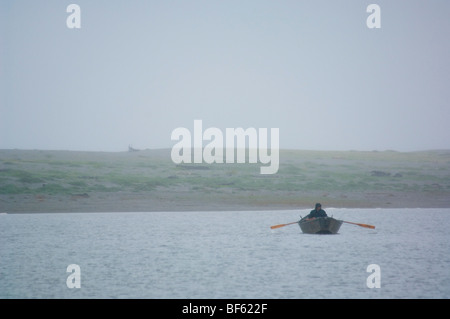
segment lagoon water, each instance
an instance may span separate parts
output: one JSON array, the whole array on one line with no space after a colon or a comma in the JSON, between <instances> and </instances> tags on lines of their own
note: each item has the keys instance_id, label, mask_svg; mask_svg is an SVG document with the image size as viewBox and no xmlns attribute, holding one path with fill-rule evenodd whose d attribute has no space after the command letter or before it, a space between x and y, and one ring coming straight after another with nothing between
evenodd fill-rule
<instances>
[{"instance_id":1,"label":"lagoon water","mask_svg":"<svg viewBox=\"0 0 450 319\"><path fill-rule=\"evenodd\" d=\"M337 235L304 235L296 224L272 230L271 225L294 222L309 211L193 212L98 213L0 214L0 298L203 298L254 298L258 299L351 298L450 298L450 209L339 209L327 208L327 214L339 219L376 225L374 230L344 223ZM66 281L71 274L66 268L73 263L80 266L80 288L68 288ZM380 288L369 288L375 273L367 272L369 265L378 264Z\"/></svg>"}]
</instances>

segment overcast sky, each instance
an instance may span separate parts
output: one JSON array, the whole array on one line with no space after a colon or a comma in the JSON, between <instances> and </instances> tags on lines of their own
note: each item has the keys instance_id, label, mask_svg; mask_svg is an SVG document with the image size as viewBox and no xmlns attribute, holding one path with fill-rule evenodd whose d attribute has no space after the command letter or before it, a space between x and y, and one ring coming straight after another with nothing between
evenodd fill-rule
<instances>
[{"instance_id":1,"label":"overcast sky","mask_svg":"<svg viewBox=\"0 0 450 319\"><path fill-rule=\"evenodd\" d=\"M177 142L171 141L171 132L179 126L192 130L195 119L203 120L203 128L280 128L280 148L326 150L389 150L407 151L437 149L450 149L450 1L361 1L282 1L268 0L88 1L25 1L0 1L0 148L85 150L92 151L124 151L130 144L137 148L170 148ZM73 2L81 7L81 29L68 29L66 7ZM381 29L368 29L366 7L373 2L381 7Z\"/></svg>"}]
</instances>

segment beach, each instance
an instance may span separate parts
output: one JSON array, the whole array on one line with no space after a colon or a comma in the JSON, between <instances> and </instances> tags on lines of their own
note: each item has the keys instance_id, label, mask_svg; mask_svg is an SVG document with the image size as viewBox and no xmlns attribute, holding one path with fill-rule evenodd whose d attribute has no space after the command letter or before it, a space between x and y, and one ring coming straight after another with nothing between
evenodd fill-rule
<instances>
[{"instance_id":1,"label":"beach","mask_svg":"<svg viewBox=\"0 0 450 319\"><path fill-rule=\"evenodd\" d=\"M260 164L176 164L171 161L169 149L126 152L94 152L27 150L0 150L0 213L85 212L205 211L264 210L289 210L313 208L316 202L321 202L325 210L331 207L344 208L450 208L450 151L404 152L320 151L280 150L280 168L277 174L263 176L259 172Z\"/></svg>"}]
</instances>

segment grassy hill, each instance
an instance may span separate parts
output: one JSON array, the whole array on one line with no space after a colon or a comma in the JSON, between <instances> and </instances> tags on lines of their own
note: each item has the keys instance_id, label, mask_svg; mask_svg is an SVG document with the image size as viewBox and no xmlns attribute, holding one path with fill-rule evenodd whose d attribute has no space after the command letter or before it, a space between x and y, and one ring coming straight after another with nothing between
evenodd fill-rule
<instances>
[{"instance_id":1,"label":"grassy hill","mask_svg":"<svg viewBox=\"0 0 450 319\"><path fill-rule=\"evenodd\" d=\"M262 164L173 164L170 155L170 149L114 153L102 152L47 151L33 150L0 150L0 212L87 211L219 210L238 209L293 209L303 207L312 207L317 200L327 207L450 207L450 151L405 152L316 151L280 150L280 167L277 174L261 175L259 170Z\"/></svg>"}]
</instances>

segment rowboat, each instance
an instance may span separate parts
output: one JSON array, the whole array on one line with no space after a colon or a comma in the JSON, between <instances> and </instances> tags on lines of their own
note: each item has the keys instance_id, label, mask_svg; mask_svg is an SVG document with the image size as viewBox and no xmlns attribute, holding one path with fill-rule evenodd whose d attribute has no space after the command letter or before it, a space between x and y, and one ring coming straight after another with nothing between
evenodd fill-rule
<instances>
[{"instance_id":1,"label":"rowboat","mask_svg":"<svg viewBox=\"0 0 450 319\"><path fill-rule=\"evenodd\" d=\"M336 234L339 230L343 222L342 220L337 220L332 217L319 217L317 218L302 218L298 223L303 233L310 234Z\"/></svg>"}]
</instances>

